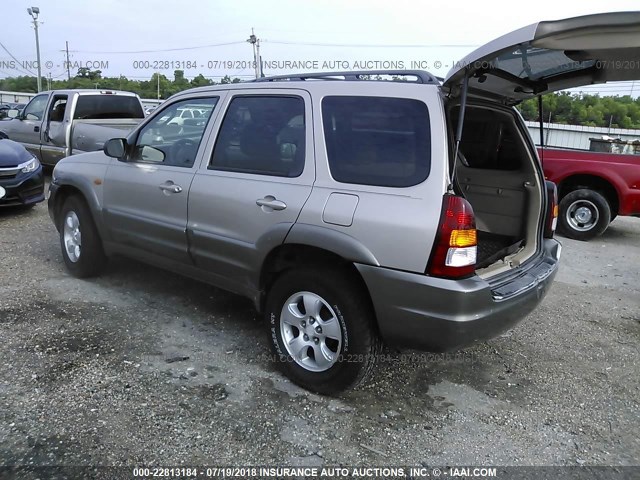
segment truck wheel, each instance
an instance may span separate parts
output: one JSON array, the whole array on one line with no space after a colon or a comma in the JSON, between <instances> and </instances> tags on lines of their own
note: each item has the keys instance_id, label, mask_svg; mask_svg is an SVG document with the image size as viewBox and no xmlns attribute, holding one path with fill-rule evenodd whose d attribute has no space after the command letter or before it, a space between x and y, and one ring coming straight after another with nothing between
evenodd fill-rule
<instances>
[{"instance_id":1,"label":"truck wheel","mask_svg":"<svg viewBox=\"0 0 640 480\"><path fill-rule=\"evenodd\" d=\"M101 273L104 268L107 259L104 253L101 240L89 209L85 201L81 198L74 195L66 199L59 216L59 232L63 258L67 268L72 275L79 278L95 276Z\"/></svg>"},{"instance_id":2,"label":"truck wheel","mask_svg":"<svg viewBox=\"0 0 640 480\"><path fill-rule=\"evenodd\" d=\"M573 239L585 241L600 235L605 231L611 220L611 209L606 199L598 192L588 189L580 189L571 192L564 197L560 202L559 227L560 232L566 236Z\"/></svg>"},{"instance_id":3,"label":"truck wheel","mask_svg":"<svg viewBox=\"0 0 640 480\"><path fill-rule=\"evenodd\" d=\"M373 310L366 293L351 273L340 270L321 268L306 268L287 271L277 279L268 294L265 312L270 346L279 369L296 384L314 392L331 395L362 383L372 374L381 346L381 342L374 328L375 323Z\"/></svg>"}]
</instances>

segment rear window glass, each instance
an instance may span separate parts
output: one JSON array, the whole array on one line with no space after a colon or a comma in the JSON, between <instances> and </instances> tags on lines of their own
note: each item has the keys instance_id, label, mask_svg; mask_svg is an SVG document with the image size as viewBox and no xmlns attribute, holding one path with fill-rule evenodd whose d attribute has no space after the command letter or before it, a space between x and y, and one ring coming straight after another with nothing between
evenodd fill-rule
<instances>
[{"instance_id":1,"label":"rear window glass","mask_svg":"<svg viewBox=\"0 0 640 480\"><path fill-rule=\"evenodd\" d=\"M328 96L322 100L322 111L325 139L330 170L333 177L337 182L392 187L408 187L422 182L429 176L431 147L430 138L430 124L428 108L423 102L412 99L354 96Z\"/></svg>"},{"instance_id":2,"label":"rear window glass","mask_svg":"<svg viewBox=\"0 0 640 480\"><path fill-rule=\"evenodd\" d=\"M568 56L562 51L539 48L529 46L526 49L521 47L513 51L511 50L504 53L491 62L491 67L504 71L518 77L523 78L527 77L533 80L537 80L544 77L548 78L557 75L591 68L596 64L596 60L574 60Z\"/></svg>"},{"instance_id":3,"label":"rear window glass","mask_svg":"<svg viewBox=\"0 0 640 480\"><path fill-rule=\"evenodd\" d=\"M141 104L137 97L131 96L100 94L102 95L80 95L77 102L74 119L108 119L131 118L144 118L144 113Z\"/></svg>"}]
</instances>

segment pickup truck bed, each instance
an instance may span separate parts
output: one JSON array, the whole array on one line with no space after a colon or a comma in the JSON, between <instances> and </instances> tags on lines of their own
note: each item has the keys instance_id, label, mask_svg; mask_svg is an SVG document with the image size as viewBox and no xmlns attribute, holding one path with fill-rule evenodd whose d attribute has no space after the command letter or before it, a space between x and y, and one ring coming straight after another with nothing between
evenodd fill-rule
<instances>
[{"instance_id":1,"label":"pickup truck bed","mask_svg":"<svg viewBox=\"0 0 640 480\"><path fill-rule=\"evenodd\" d=\"M123 132L127 133L140 123L141 119L102 119L98 120L74 120L72 130L71 154L100 150L103 146L105 141L111 138L123 137Z\"/></svg>"}]
</instances>

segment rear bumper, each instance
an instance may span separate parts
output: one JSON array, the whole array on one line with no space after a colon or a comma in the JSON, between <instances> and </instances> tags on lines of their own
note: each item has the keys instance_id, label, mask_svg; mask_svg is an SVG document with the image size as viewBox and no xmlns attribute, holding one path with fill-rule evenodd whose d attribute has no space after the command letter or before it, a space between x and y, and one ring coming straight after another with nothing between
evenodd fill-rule
<instances>
[{"instance_id":1,"label":"rear bumper","mask_svg":"<svg viewBox=\"0 0 640 480\"><path fill-rule=\"evenodd\" d=\"M477 276L462 280L447 280L411 273L360 264L356 265L368 287L376 313L380 332L386 343L394 347L440 352L459 349L477 341L489 339L508 329L520 321L538 305L545 295L556 274L561 247L558 241L546 239L542 256L517 275L497 285L493 285Z\"/></svg>"},{"instance_id":2,"label":"rear bumper","mask_svg":"<svg viewBox=\"0 0 640 480\"><path fill-rule=\"evenodd\" d=\"M14 178L6 179L0 179L0 186L7 191L3 197L4 198L0 198L0 207L9 206L22 206L35 204L44 200L44 174L41 166L38 170L26 175L20 175Z\"/></svg>"}]
</instances>

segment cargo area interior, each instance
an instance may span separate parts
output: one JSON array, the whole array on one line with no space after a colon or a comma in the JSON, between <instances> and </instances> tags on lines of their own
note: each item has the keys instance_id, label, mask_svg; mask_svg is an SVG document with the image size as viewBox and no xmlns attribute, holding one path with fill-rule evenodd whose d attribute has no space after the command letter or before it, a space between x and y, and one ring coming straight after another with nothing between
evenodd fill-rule
<instances>
[{"instance_id":1,"label":"cargo area interior","mask_svg":"<svg viewBox=\"0 0 640 480\"><path fill-rule=\"evenodd\" d=\"M540 186L541 179L535 167L536 159L528 146L523 133L518 129L515 116L510 112L485 106L468 104L465 113L463 133L458 156L456 160L455 189L473 206L478 234L477 273L481 276L490 276L517 266L533 255L536 250L537 234L542 198ZM458 106L450 111L451 131L455 131L459 113Z\"/></svg>"}]
</instances>

